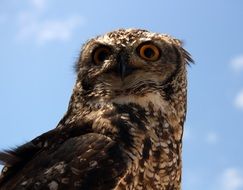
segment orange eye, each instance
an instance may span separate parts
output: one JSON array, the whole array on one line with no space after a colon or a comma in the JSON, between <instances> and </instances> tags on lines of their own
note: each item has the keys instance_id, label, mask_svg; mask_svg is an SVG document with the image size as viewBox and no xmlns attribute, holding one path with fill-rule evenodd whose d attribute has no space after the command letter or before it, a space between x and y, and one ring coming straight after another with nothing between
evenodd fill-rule
<instances>
[{"instance_id":1,"label":"orange eye","mask_svg":"<svg viewBox=\"0 0 243 190\"><path fill-rule=\"evenodd\" d=\"M138 52L141 58L142 58L148 61L156 61L158 60L160 56L160 52L157 46L156 46L152 44L144 44L140 46L138 50L139 50Z\"/></svg>"},{"instance_id":2,"label":"orange eye","mask_svg":"<svg viewBox=\"0 0 243 190\"><path fill-rule=\"evenodd\" d=\"M93 55L93 59L96 65L97 64L102 64L109 56L111 52L109 48L107 47L101 46L103 47L98 47L95 51Z\"/></svg>"}]
</instances>

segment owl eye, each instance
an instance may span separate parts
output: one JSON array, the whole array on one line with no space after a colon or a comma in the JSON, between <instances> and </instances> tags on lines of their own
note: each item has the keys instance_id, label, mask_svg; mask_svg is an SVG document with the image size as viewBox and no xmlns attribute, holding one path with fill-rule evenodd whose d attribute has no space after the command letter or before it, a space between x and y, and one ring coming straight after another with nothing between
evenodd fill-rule
<instances>
[{"instance_id":1,"label":"owl eye","mask_svg":"<svg viewBox=\"0 0 243 190\"><path fill-rule=\"evenodd\" d=\"M160 55L160 51L158 47L153 44L149 44L145 43L147 44L141 44L143 45L139 46L138 51L139 56L147 61L157 61L159 59Z\"/></svg>"},{"instance_id":2,"label":"owl eye","mask_svg":"<svg viewBox=\"0 0 243 190\"><path fill-rule=\"evenodd\" d=\"M98 47L94 52L93 57L93 61L94 59L95 64L101 64L108 58L111 53L110 49L108 47L102 46L103 47Z\"/></svg>"}]
</instances>

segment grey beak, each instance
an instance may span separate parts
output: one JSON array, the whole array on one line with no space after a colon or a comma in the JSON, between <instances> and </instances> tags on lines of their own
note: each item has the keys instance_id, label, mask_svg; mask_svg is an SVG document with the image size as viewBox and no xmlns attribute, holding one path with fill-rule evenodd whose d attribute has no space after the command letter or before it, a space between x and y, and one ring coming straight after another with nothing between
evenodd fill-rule
<instances>
[{"instance_id":1,"label":"grey beak","mask_svg":"<svg viewBox=\"0 0 243 190\"><path fill-rule=\"evenodd\" d=\"M129 58L127 53L123 50L118 54L117 60L118 66L119 67L117 67L119 75L120 75L122 81L123 80L124 80L125 77L132 73L133 69L134 70L136 69L134 68L133 67L129 65Z\"/></svg>"},{"instance_id":2,"label":"grey beak","mask_svg":"<svg viewBox=\"0 0 243 190\"><path fill-rule=\"evenodd\" d=\"M122 62L120 63L119 64L119 73L122 80L124 80L124 79L126 75L126 64Z\"/></svg>"}]
</instances>

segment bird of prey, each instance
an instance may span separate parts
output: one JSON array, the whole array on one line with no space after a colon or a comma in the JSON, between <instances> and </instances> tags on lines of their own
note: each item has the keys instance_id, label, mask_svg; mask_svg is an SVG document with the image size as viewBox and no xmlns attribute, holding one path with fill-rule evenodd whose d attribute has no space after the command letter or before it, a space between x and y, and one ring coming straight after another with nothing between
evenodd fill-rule
<instances>
[{"instance_id":1,"label":"bird of prey","mask_svg":"<svg viewBox=\"0 0 243 190\"><path fill-rule=\"evenodd\" d=\"M77 78L67 111L56 127L15 149L0 152L0 162L5 165L0 177L0 190L9 190L108 190L181 190L182 146L183 127L186 115L187 85L186 67L192 60L190 55L182 46L181 41L168 35L151 32L139 29L120 29L89 40L82 48L76 67Z\"/></svg>"}]
</instances>

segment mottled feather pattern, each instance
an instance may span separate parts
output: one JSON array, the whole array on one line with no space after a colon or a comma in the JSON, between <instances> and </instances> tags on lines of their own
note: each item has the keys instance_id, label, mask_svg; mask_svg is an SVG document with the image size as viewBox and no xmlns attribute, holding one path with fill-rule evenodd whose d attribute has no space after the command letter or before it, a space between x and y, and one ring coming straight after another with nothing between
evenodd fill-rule
<instances>
[{"instance_id":1,"label":"mottled feather pattern","mask_svg":"<svg viewBox=\"0 0 243 190\"><path fill-rule=\"evenodd\" d=\"M120 29L92 39L83 46L76 66L77 78L67 111L55 129L43 134L18 148L0 153L0 160L5 166L0 178L0 190L42 189L59 190L65 189L100 190L181 190L181 171L182 163L181 158L183 127L186 115L186 98L187 90L186 65L192 61L189 53L181 47L181 42L170 36L137 29Z\"/></svg>"}]
</instances>

